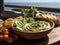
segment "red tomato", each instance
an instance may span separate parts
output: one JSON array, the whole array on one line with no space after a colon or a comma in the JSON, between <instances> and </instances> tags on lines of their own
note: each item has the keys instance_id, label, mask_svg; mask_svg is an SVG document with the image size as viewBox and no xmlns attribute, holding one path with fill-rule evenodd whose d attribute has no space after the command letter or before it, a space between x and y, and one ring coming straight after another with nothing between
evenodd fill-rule
<instances>
[{"instance_id":1,"label":"red tomato","mask_svg":"<svg viewBox=\"0 0 60 45\"><path fill-rule=\"evenodd\" d=\"M4 40L6 40L9 36L5 34L4 36Z\"/></svg>"},{"instance_id":2,"label":"red tomato","mask_svg":"<svg viewBox=\"0 0 60 45\"><path fill-rule=\"evenodd\" d=\"M4 32L4 36L5 34L8 35L9 33L10 32L6 31Z\"/></svg>"},{"instance_id":3,"label":"red tomato","mask_svg":"<svg viewBox=\"0 0 60 45\"><path fill-rule=\"evenodd\" d=\"M9 30L7 29L3 29L3 32L7 32Z\"/></svg>"}]
</instances>

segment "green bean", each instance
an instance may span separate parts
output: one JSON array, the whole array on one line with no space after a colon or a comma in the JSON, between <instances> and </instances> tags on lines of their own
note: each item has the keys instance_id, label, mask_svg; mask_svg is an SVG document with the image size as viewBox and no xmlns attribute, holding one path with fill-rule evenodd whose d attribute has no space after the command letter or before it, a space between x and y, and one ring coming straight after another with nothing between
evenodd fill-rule
<instances>
[{"instance_id":1,"label":"green bean","mask_svg":"<svg viewBox=\"0 0 60 45\"><path fill-rule=\"evenodd\" d=\"M47 29L51 27L50 23L45 21L36 20L33 18L29 17L29 18L17 19L15 20L14 24L15 28L21 31L29 31L33 32L42 30Z\"/></svg>"}]
</instances>

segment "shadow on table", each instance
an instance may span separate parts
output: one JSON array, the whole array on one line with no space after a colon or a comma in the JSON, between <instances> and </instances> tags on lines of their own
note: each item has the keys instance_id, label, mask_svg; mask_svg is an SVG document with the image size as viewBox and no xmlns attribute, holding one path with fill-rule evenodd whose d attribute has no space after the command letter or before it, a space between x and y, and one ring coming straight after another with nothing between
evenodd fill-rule
<instances>
[{"instance_id":1,"label":"shadow on table","mask_svg":"<svg viewBox=\"0 0 60 45\"><path fill-rule=\"evenodd\" d=\"M44 37L40 39L35 40L31 40L25 39L21 37L20 38L19 40L15 41L11 44L5 43L7 42L3 42L1 43L0 41L0 45L47 45L49 41L49 39L47 35L46 37Z\"/></svg>"},{"instance_id":2,"label":"shadow on table","mask_svg":"<svg viewBox=\"0 0 60 45\"><path fill-rule=\"evenodd\" d=\"M34 40L30 40L19 37L21 38L17 41L16 41L12 44L10 45L47 45L49 41L49 39L47 35L46 37L44 37L40 39Z\"/></svg>"}]
</instances>

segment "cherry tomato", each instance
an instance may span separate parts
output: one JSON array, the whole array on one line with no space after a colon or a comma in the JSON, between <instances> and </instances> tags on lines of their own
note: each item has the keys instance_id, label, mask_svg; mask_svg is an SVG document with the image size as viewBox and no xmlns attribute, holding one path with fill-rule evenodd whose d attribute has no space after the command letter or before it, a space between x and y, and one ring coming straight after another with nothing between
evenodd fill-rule
<instances>
[{"instance_id":1,"label":"cherry tomato","mask_svg":"<svg viewBox=\"0 0 60 45\"><path fill-rule=\"evenodd\" d=\"M7 29L3 29L3 32L7 32L9 30Z\"/></svg>"},{"instance_id":2,"label":"cherry tomato","mask_svg":"<svg viewBox=\"0 0 60 45\"><path fill-rule=\"evenodd\" d=\"M4 36L4 40L6 40L9 36L5 34Z\"/></svg>"},{"instance_id":3,"label":"cherry tomato","mask_svg":"<svg viewBox=\"0 0 60 45\"><path fill-rule=\"evenodd\" d=\"M4 32L4 36L5 34L8 35L9 33L10 32L6 31Z\"/></svg>"}]
</instances>

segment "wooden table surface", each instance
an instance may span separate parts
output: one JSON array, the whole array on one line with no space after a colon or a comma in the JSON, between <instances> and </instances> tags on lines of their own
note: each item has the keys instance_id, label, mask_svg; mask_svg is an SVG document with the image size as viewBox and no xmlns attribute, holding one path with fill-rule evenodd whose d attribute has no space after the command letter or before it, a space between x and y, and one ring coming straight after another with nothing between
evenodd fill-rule
<instances>
[{"instance_id":1,"label":"wooden table surface","mask_svg":"<svg viewBox=\"0 0 60 45\"><path fill-rule=\"evenodd\" d=\"M55 28L49 33L51 34L48 34L49 40L48 44L52 44L56 42L60 41L60 26Z\"/></svg>"}]
</instances>

